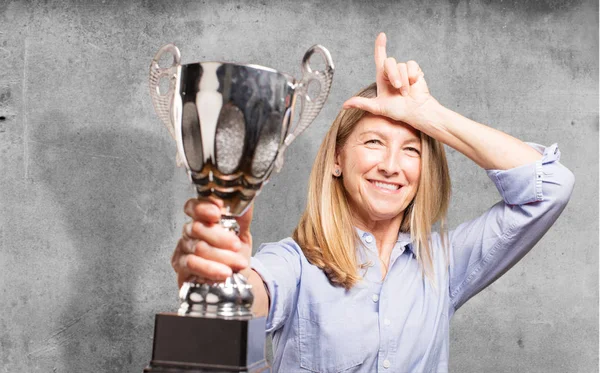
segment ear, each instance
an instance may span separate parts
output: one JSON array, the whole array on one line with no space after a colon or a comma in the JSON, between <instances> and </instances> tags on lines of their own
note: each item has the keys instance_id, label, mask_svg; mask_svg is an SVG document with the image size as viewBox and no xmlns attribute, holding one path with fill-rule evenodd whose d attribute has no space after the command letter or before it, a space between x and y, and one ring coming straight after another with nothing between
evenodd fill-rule
<instances>
[{"instance_id":1,"label":"ear","mask_svg":"<svg viewBox=\"0 0 600 373\"><path fill-rule=\"evenodd\" d=\"M338 149L336 149L335 154L335 158L334 165L341 168L342 160L341 151Z\"/></svg>"},{"instance_id":2,"label":"ear","mask_svg":"<svg viewBox=\"0 0 600 373\"><path fill-rule=\"evenodd\" d=\"M341 176L341 156L339 152L337 150L336 152L335 160L334 165L334 167L332 171L332 173L334 177L338 177ZM339 171L337 174L336 171Z\"/></svg>"}]
</instances>

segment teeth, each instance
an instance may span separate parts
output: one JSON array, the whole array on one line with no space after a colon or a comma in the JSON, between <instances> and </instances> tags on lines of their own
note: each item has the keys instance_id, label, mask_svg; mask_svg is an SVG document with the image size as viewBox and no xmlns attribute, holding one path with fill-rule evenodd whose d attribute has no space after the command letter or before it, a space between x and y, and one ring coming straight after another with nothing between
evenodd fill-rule
<instances>
[{"instance_id":1,"label":"teeth","mask_svg":"<svg viewBox=\"0 0 600 373\"><path fill-rule=\"evenodd\" d=\"M395 190L399 189L399 186L395 184L390 184L377 181L374 181L374 184L379 187L389 190Z\"/></svg>"}]
</instances>

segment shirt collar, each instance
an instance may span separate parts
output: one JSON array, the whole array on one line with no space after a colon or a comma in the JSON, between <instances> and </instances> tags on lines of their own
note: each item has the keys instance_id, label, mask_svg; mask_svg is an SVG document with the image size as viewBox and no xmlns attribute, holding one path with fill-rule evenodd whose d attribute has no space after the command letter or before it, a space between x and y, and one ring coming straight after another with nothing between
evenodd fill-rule
<instances>
[{"instance_id":1,"label":"shirt collar","mask_svg":"<svg viewBox=\"0 0 600 373\"><path fill-rule=\"evenodd\" d=\"M409 250L412 255L416 258L416 254L413 249L413 245L411 240L410 233L406 232L399 232L396 243L400 245L397 247L405 247L405 250ZM368 248L373 244L375 240L373 235L369 232L365 231L355 227L355 229L363 245Z\"/></svg>"}]
</instances>

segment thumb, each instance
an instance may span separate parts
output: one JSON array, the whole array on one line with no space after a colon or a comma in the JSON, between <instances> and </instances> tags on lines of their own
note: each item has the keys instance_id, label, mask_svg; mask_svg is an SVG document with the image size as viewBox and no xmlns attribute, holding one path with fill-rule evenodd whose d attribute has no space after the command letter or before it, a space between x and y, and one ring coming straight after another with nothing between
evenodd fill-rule
<instances>
[{"instance_id":1,"label":"thumb","mask_svg":"<svg viewBox=\"0 0 600 373\"><path fill-rule=\"evenodd\" d=\"M379 103L374 99L362 97L353 97L344 102L343 107L344 109L355 108L363 110L375 115L383 115L383 111Z\"/></svg>"},{"instance_id":2,"label":"thumb","mask_svg":"<svg viewBox=\"0 0 600 373\"><path fill-rule=\"evenodd\" d=\"M242 216L236 218L237 221L239 225L240 231L240 236L241 236L249 231L252 220L253 212L253 204L250 205L250 206Z\"/></svg>"}]
</instances>

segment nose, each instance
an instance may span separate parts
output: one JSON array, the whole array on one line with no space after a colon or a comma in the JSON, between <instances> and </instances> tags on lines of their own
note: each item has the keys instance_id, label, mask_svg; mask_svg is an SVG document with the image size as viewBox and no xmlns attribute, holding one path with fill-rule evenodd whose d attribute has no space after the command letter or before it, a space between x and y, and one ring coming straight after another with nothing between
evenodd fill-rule
<instances>
[{"instance_id":1,"label":"nose","mask_svg":"<svg viewBox=\"0 0 600 373\"><path fill-rule=\"evenodd\" d=\"M381 173L387 177L393 176L399 174L402 170L402 152L398 150L387 148L381 160L378 165L378 169Z\"/></svg>"}]
</instances>

